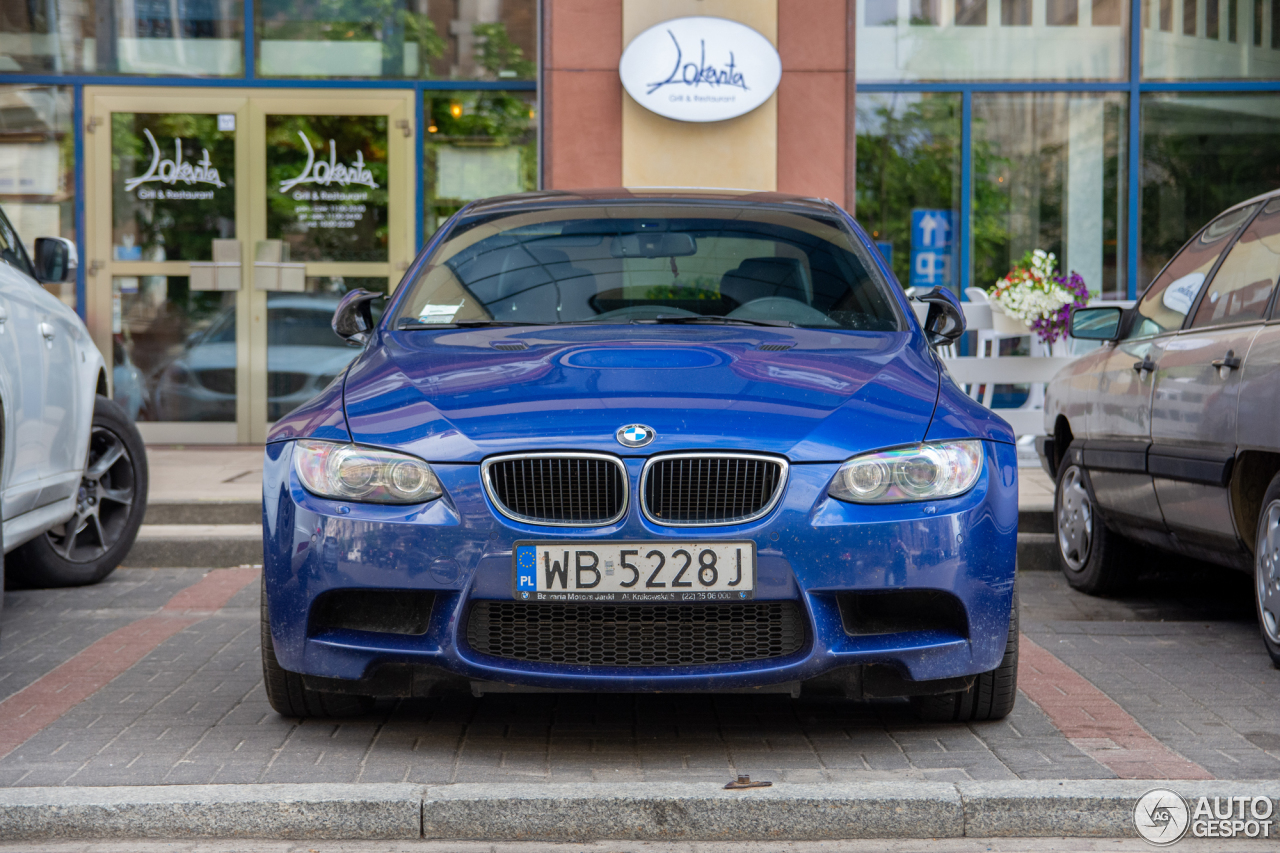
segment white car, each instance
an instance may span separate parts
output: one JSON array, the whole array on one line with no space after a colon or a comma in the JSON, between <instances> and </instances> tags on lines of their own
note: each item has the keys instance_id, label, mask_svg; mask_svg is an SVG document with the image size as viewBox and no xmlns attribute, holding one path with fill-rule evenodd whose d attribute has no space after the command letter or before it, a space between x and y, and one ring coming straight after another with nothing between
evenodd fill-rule
<instances>
[{"instance_id":1,"label":"white car","mask_svg":"<svg viewBox=\"0 0 1280 853\"><path fill-rule=\"evenodd\" d=\"M39 238L35 244L36 263L32 263L10 223L0 211L0 547L0 577L7 575L8 586L68 586L97 582L110 573L129 552L145 512L148 478L144 446L137 430L121 407L109 399L104 360L78 316L37 282L62 282L74 275L75 247L63 238Z\"/></svg>"}]
</instances>

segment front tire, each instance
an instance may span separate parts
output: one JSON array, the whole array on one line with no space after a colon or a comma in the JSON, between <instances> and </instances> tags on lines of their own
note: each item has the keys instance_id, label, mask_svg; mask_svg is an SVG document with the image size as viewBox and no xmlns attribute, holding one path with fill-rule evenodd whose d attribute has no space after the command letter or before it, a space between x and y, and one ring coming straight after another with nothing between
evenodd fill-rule
<instances>
[{"instance_id":1,"label":"front tire","mask_svg":"<svg viewBox=\"0 0 1280 853\"><path fill-rule=\"evenodd\" d=\"M978 675L968 690L929 696L913 697L911 701L917 715L922 720L932 722L954 722L991 721L1003 719L1011 712L1016 702L1019 637L1019 601L1015 585L1005 650L1000 663L995 669Z\"/></svg>"},{"instance_id":2,"label":"front tire","mask_svg":"<svg viewBox=\"0 0 1280 853\"><path fill-rule=\"evenodd\" d=\"M1055 491L1054 516L1054 534L1059 566L1070 586L1077 590L1094 595L1119 591L1132 582L1136 555L1130 542L1109 529L1096 514L1092 491L1087 472L1079 464L1070 464L1061 471Z\"/></svg>"},{"instance_id":3,"label":"front tire","mask_svg":"<svg viewBox=\"0 0 1280 853\"><path fill-rule=\"evenodd\" d=\"M306 687L301 675L284 669L276 658L271 631L264 578L261 588L260 619L260 634L264 684L270 706L282 716L299 718L314 717L347 717L367 714L374 708L374 697L312 690Z\"/></svg>"},{"instance_id":4,"label":"front tire","mask_svg":"<svg viewBox=\"0 0 1280 853\"><path fill-rule=\"evenodd\" d=\"M1264 497L1255 540L1255 598L1263 642L1275 666L1280 667L1280 474L1271 483Z\"/></svg>"},{"instance_id":5,"label":"front tire","mask_svg":"<svg viewBox=\"0 0 1280 853\"><path fill-rule=\"evenodd\" d=\"M88 453L78 492L74 516L14 551L7 570L19 586L40 588L77 586L97 583L111 573L127 555L134 542L146 511L148 475L145 447L136 427L117 403L103 396L96 396Z\"/></svg>"}]
</instances>

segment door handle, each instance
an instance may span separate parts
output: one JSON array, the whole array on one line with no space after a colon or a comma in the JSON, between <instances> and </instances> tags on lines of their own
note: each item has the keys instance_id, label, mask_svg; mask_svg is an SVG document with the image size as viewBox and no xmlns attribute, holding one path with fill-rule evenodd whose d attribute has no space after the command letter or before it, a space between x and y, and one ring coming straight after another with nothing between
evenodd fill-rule
<instances>
[{"instance_id":1,"label":"door handle","mask_svg":"<svg viewBox=\"0 0 1280 853\"><path fill-rule=\"evenodd\" d=\"M0 334L3 334L5 330L4 325L8 319L7 310L3 304L0 304Z\"/></svg>"},{"instance_id":2,"label":"door handle","mask_svg":"<svg viewBox=\"0 0 1280 853\"><path fill-rule=\"evenodd\" d=\"M1149 354L1145 354L1141 362L1135 362L1132 369L1140 374L1144 372L1153 372L1156 366L1154 362L1150 358Z\"/></svg>"},{"instance_id":3,"label":"door handle","mask_svg":"<svg viewBox=\"0 0 1280 853\"><path fill-rule=\"evenodd\" d=\"M1211 362L1212 366L1217 369L1221 379L1226 380L1232 370L1238 369L1242 363L1241 359L1234 354L1234 350L1229 350L1225 357Z\"/></svg>"},{"instance_id":4,"label":"door handle","mask_svg":"<svg viewBox=\"0 0 1280 853\"><path fill-rule=\"evenodd\" d=\"M47 342L52 342L56 334L56 330L54 326L47 322L41 322L38 327L40 334L44 337Z\"/></svg>"},{"instance_id":5,"label":"door handle","mask_svg":"<svg viewBox=\"0 0 1280 853\"><path fill-rule=\"evenodd\" d=\"M1220 359L1215 360L1210 364L1216 368L1229 370L1238 369L1242 363L1240 358L1235 356L1234 350L1229 350L1226 356Z\"/></svg>"}]
</instances>

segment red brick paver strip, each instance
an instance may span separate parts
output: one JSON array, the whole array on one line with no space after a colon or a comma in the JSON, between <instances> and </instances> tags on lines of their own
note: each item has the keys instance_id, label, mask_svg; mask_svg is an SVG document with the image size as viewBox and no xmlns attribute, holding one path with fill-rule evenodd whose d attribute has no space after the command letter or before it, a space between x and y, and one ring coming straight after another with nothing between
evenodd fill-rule
<instances>
[{"instance_id":1,"label":"red brick paver strip","mask_svg":"<svg viewBox=\"0 0 1280 853\"><path fill-rule=\"evenodd\" d=\"M1165 746L1140 726L1138 722L1118 704L1078 673L1045 649L1022 634L1019 652L1019 687L1023 694L1039 707L1072 744L1123 779L1155 779L1210 780L1216 778L1202 767Z\"/></svg>"},{"instance_id":2,"label":"red brick paver strip","mask_svg":"<svg viewBox=\"0 0 1280 853\"><path fill-rule=\"evenodd\" d=\"M224 607L236 593L258 578L261 569L252 566L210 571L199 581L175 594L160 611L116 630L91 645L22 690L0 702L0 759L5 756L131 667L173 635Z\"/></svg>"}]
</instances>

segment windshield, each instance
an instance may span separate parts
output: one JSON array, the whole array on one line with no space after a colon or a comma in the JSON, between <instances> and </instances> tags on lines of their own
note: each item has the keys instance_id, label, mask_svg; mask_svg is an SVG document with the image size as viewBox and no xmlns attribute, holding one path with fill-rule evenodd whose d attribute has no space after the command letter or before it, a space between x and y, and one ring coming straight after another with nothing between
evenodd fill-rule
<instances>
[{"instance_id":1,"label":"windshield","mask_svg":"<svg viewBox=\"0 0 1280 853\"><path fill-rule=\"evenodd\" d=\"M525 324L658 322L688 320L759 322L872 331L896 331L901 327L886 285L873 263L836 222L762 208L665 205L645 206L594 206L527 211L460 224L438 249L401 304L395 320L398 327L484 321Z\"/></svg>"}]
</instances>

